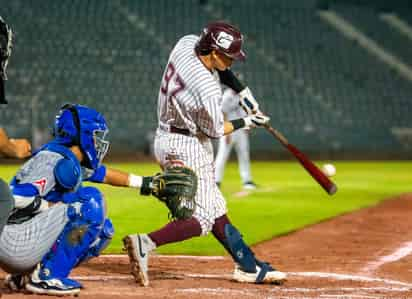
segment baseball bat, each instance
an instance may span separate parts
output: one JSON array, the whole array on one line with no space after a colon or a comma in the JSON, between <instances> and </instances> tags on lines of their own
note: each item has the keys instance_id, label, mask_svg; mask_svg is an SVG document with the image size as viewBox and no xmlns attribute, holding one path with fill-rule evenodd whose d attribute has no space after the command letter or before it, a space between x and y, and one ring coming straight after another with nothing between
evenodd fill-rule
<instances>
[{"instance_id":1,"label":"baseball bat","mask_svg":"<svg viewBox=\"0 0 412 299\"><path fill-rule=\"evenodd\" d=\"M289 150L306 170L323 188L329 195L334 195L337 191L337 187L318 167L304 154L292 144L291 145L285 136L268 124L264 126L279 142Z\"/></svg>"}]
</instances>

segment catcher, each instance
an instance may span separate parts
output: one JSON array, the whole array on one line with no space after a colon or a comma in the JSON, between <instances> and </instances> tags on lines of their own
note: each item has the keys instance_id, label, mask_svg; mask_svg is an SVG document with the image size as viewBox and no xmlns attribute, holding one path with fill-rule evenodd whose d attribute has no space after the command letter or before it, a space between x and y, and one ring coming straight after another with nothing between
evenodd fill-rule
<instances>
[{"instance_id":1,"label":"catcher","mask_svg":"<svg viewBox=\"0 0 412 299\"><path fill-rule=\"evenodd\" d=\"M102 193L96 187L84 187L81 182L88 181L126 187L141 188L143 194L155 194L161 198L166 195L162 187L169 185L160 174L154 178L135 175L105 167L102 162L108 150L109 143L107 139L108 127L102 114L86 106L68 104L63 106L55 121L54 130L54 139L37 150L15 175L10 184L15 203L15 207L0 238L0 264L3 269L11 274L6 277L6 285L13 290L25 289L31 293L50 295L77 295L82 287L79 282L69 278L70 271L82 262L99 255L110 242L114 233L112 222L106 215L106 204ZM176 171L175 179L185 181L186 174L175 168L171 172Z\"/></svg>"}]
</instances>

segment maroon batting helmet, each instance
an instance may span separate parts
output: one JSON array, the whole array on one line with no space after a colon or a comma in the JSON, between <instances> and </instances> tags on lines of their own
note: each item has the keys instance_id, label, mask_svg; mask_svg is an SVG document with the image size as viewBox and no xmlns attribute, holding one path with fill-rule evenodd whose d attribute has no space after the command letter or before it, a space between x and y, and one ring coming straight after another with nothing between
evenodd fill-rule
<instances>
[{"instance_id":1,"label":"maroon batting helmet","mask_svg":"<svg viewBox=\"0 0 412 299\"><path fill-rule=\"evenodd\" d=\"M196 45L196 52L201 55L205 55L209 54L212 50L216 50L219 52L224 54L233 59L238 60L244 60L246 56L242 49L243 37L240 31L235 27L223 21L210 22L205 28L204 28Z\"/></svg>"}]
</instances>

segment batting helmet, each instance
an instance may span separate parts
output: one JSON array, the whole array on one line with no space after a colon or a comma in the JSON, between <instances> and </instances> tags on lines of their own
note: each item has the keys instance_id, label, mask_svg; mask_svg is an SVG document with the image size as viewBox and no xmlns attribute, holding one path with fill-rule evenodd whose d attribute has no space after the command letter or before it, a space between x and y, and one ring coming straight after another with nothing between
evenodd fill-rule
<instances>
[{"instance_id":1,"label":"batting helmet","mask_svg":"<svg viewBox=\"0 0 412 299\"><path fill-rule=\"evenodd\" d=\"M108 128L104 116L95 110L85 106L67 104L62 107L60 112L56 117L53 134L55 137L55 142L68 146L73 145L78 145L85 156L86 160L86 167L94 169L97 169L102 161L107 152L110 143L105 139L108 132Z\"/></svg>"},{"instance_id":2,"label":"batting helmet","mask_svg":"<svg viewBox=\"0 0 412 299\"><path fill-rule=\"evenodd\" d=\"M246 56L242 49L243 37L240 31L235 27L223 21L216 21L208 24L203 30L197 43L195 48L197 53L201 55L205 55L209 54L213 50L215 50L226 55L231 58L237 60L244 60Z\"/></svg>"}]
</instances>

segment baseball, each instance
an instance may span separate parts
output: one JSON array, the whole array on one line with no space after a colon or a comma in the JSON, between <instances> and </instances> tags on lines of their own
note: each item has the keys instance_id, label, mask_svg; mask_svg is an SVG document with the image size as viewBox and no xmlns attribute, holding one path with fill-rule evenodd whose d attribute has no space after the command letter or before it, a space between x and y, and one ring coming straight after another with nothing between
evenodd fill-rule
<instances>
[{"instance_id":1,"label":"baseball","mask_svg":"<svg viewBox=\"0 0 412 299\"><path fill-rule=\"evenodd\" d=\"M322 170L326 176L331 177L335 175L336 173L336 167L335 169L334 165L330 164L324 164L322 168Z\"/></svg>"}]
</instances>

